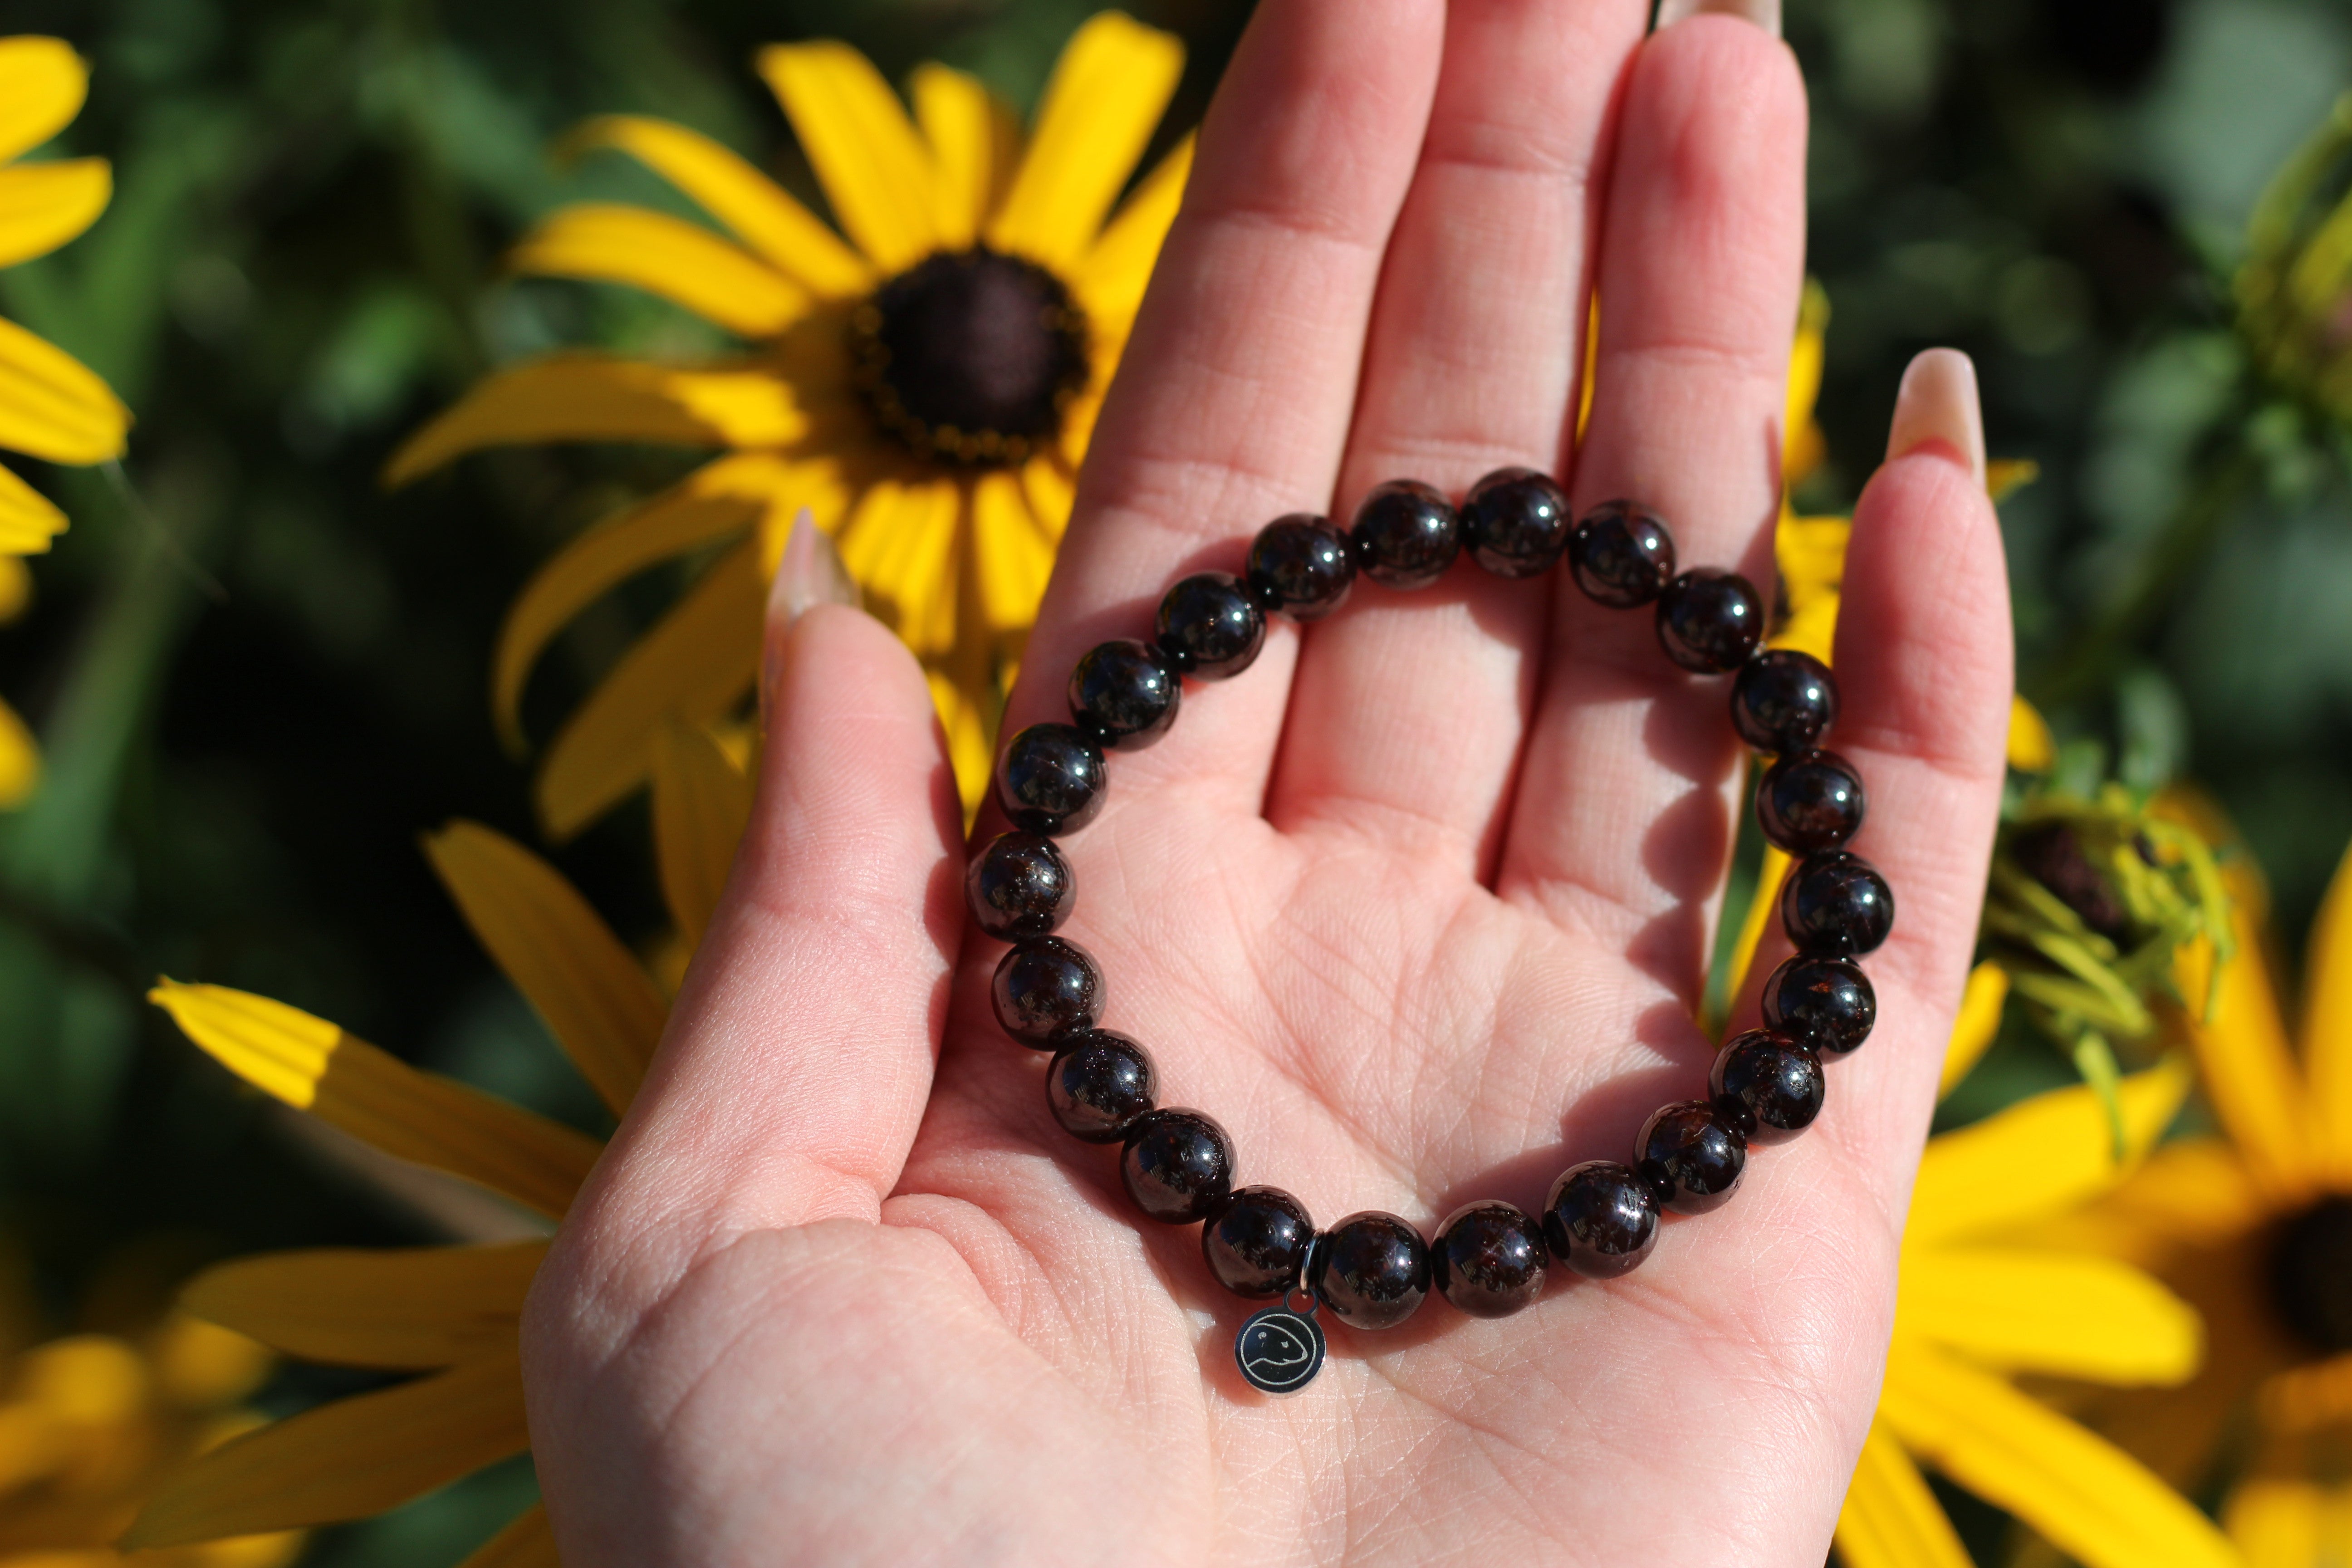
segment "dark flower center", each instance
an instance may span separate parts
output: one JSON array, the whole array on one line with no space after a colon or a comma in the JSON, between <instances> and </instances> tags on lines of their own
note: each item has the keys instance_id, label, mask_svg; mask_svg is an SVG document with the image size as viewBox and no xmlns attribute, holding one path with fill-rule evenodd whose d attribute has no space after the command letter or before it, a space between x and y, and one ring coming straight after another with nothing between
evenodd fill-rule
<instances>
[{"instance_id":1,"label":"dark flower center","mask_svg":"<svg viewBox=\"0 0 2352 1568\"><path fill-rule=\"evenodd\" d=\"M2273 1304L2285 1324L2316 1350L2333 1353L2352 1350L2352 1200L2331 1195L2287 1222L2278 1234L2270 1264Z\"/></svg>"},{"instance_id":2,"label":"dark flower center","mask_svg":"<svg viewBox=\"0 0 2352 1568\"><path fill-rule=\"evenodd\" d=\"M2017 865L2074 910L2091 930L2120 942L2128 932L2128 914L2121 899L2085 853L2073 827L2063 823L2053 823L2016 833L2009 847Z\"/></svg>"},{"instance_id":3,"label":"dark flower center","mask_svg":"<svg viewBox=\"0 0 2352 1568\"><path fill-rule=\"evenodd\" d=\"M1061 280L1032 263L984 248L935 254L887 281L852 314L853 378L881 425L926 459L986 467L1019 463L1058 433L1066 409L1087 384L1086 321Z\"/></svg>"}]
</instances>

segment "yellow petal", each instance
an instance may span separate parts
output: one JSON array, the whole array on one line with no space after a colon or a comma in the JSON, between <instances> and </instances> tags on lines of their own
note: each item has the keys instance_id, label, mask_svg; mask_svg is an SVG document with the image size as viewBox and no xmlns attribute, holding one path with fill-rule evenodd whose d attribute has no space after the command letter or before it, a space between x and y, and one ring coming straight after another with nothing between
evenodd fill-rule
<instances>
[{"instance_id":1,"label":"yellow petal","mask_svg":"<svg viewBox=\"0 0 2352 1568\"><path fill-rule=\"evenodd\" d=\"M151 1547L346 1521L376 1514L524 1449L528 1446L519 1362L501 1354L382 1391L339 1400L251 1432L202 1456L172 1474L142 1512L122 1543L128 1547Z\"/></svg>"},{"instance_id":2,"label":"yellow petal","mask_svg":"<svg viewBox=\"0 0 2352 1568\"><path fill-rule=\"evenodd\" d=\"M619 204L592 203L560 209L522 238L508 258L517 272L631 285L669 300L743 338L773 337L807 312L813 301L808 292L747 251L701 226L659 213Z\"/></svg>"},{"instance_id":3,"label":"yellow petal","mask_svg":"<svg viewBox=\"0 0 2352 1568\"><path fill-rule=\"evenodd\" d=\"M952 479L911 484L887 481L869 488L837 536L845 565L860 586L866 605L921 657L941 657L956 643L961 495Z\"/></svg>"},{"instance_id":4,"label":"yellow petal","mask_svg":"<svg viewBox=\"0 0 2352 1568\"><path fill-rule=\"evenodd\" d=\"M2039 463L2032 459L1995 459L1987 462L1986 489L1990 499L1997 503L2040 478Z\"/></svg>"},{"instance_id":5,"label":"yellow petal","mask_svg":"<svg viewBox=\"0 0 2352 1568\"><path fill-rule=\"evenodd\" d=\"M1844 557L1851 534L1851 519L1841 517L1804 517L1784 514L1775 531L1775 558L1792 613L1801 615L1810 605L1826 598L1833 603L1842 587Z\"/></svg>"},{"instance_id":6,"label":"yellow petal","mask_svg":"<svg viewBox=\"0 0 2352 1568\"><path fill-rule=\"evenodd\" d=\"M20 616L31 601L32 586L30 573L23 557L0 552L0 623L11 622Z\"/></svg>"},{"instance_id":7,"label":"yellow petal","mask_svg":"<svg viewBox=\"0 0 2352 1568\"><path fill-rule=\"evenodd\" d=\"M588 121L563 141L559 153L570 156L591 148L608 147L629 153L676 185L777 269L821 297L836 300L864 293L874 282L871 267L820 220L751 164L720 144L682 126L637 116L608 116Z\"/></svg>"},{"instance_id":8,"label":"yellow petal","mask_svg":"<svg viewBox=\"0 0 2352 1568\"><path fill-rule=\"evenodd\" d=\"M149 993L196 1045L256 1087L399 1158L441 1169L501 1192L541 1213L561 1217L601 1151L593 1139L440 1076L418 1071L323 1020L271 999L215 985L182 984L165 979Z\"/></svg>"},{"instance_id":9,"label":"yellow petal","mask_svg":"<svg viewBox=\"0 0 2352 1568\"><path fill-rule=\"evenodd\" d=\"M2192 1016L2188 1031L2212 1108L2256 1175L2269 1189L2284 1196L2301 1194L2311 1187L2315 1162L2305 1092L2290 1050L2258 931L2246 910L2235 910L2237 952L2222 968L2216 989L2211 1023L2200 1025ZM2183 994L2201 999L2202 986L2183 984Z\"/></svg>"},{"instance_id":10,"label":"yellow petal","mask_svg":"<svg viewBox=\"0 0 2352 1568\"><path fill-rule=\"evenodd\" d=\"M971 692L941 670L927 671L934 702L947 738L950 759L965 816L967 831L984 795L992 767L992 740L986 714Z\"/></svg>"},{"instance_id":11,"label":"yellow petal","mask_svg":"<svg viewBox=\"0 0 2352 1568\"><path fill-rule=\"evenodd\" d=\"M783 109L844 231L885 274L904 270L940 243L932 216L935 180L930 155L889 86L863 56L844 44L827 41L791 46L772 46L761 51L756 64Z\"/></svg>"},{"instance_id":12,"label":"yellow petal","mask_svg":"<svg viewBox=\"0 0 2352 1568\"><path fill-rule=\"evenodd\" d=\"M2322 1553L2329 1500L2318 1485L2294 1477L2257 1477L2240 1485L2231 1494L2223 1510L2224 1525L2249 1568L2318 1568L2330 1560Z\"/></svg>"},{"instance_id":13,"label":"yellow petal","mask_svg":"<svg viewBox=\"0 0 2352 1568\"><path fill-rule=\"evenodd\" d=\"M1958 1085L1997 1037L2009 989L2009 974L1996 963L1989 959L1976 965L1969 974L1943 1065L1939 1086L1939 1098Z\"/></svg>"},{"instance_id":14,"label":"yellow petal","mask_svg":"<svg viewBox=\"0 0 2352 1568\"><path fill-rule=\"evenodd\" d=\"M1778 906L1780 888L1790 863L1790 857L1780 848L1767 845L1760 860L1755 891L1748 906L1731 952L1725 996L1737 999L1742 992L1758 947Z\"/></svg>"},{"instance_id":15,"label":"yellow petal","mask_svg":"<svg viewBox=\"0 0 2352 1568\"><path fill-rule=\"evenodd\" d=\"M1140 157L1182 72L1183 49L1180 40L1115 12L1103 12L1083 25L1066 45L1049 79L1025 157L1002 205L987 226L989 244L1057 268L1074 263L1095 239L1105 216Z\"/></svg>"},{"instance_id":16,"label":"yellow petal","mask_svg":"<svg viewBox=\"0 0 2352 1568\"><path fill-rule=\"evenodd\" d=\"M2202 1350L2201 1322L2193 1310L2148 1275L2113 1259L1997 1247L1927 1247L1906 1252L1897 1307L1896 1333L1935 1342L1980 1365L2002 1371L2039 1373L2115 1385L2178 1385L2196 1372Z\"/></svg>"},{"instance_id":17,"label":"yellow petal","mask_svg":"<svg viewBox=\"0 0 2352 1568\"><path fill-rule=\"evenodd\" d=\"M0 318L0 447L64 464L87 466L121 455L131 416L103 381L71 356L11 321Z\"/></svg>"},{"instance_id":18,"label":"yellow petal","mask_svg":"<svg viewBox=\"0 0 2352 1568\"><path fill-rule=\"evenodd\" d=\"M2318 1125L2331 1168L2337 1173L2352 1172L2352 852L2347 852L2335 871L2309 938L2303 1018L2305 1058L2311 1079Z\"/></svg>"},{"instance_id":19,"label":"yellow petal","mask_svg":"<svg viewBox=\"0 0 2352 1568\"><path fill-rule=\"evenodd\" d=\"M963 72L928 61L916 68L911 83L915 119L928 142L935 171L933 214L940 248L953 250L968 249L975 241L999 175L1010 118L980 80Z\"/></svg>"},{"instance_id":20,"label":"yellow petal","mask_svg":"<svg viewBox=\"0 0 2352 1568\"><path fill-rule=\"evenodd\" d=\"M85 101L88 70L79 57L61 38L21 36L0 39L0 160L10 159L46 142L72 121Z\"/></svg>"},{"instance_id":21,"label":"yellow petal","mask_svg":"<svg viewBox=\"0 0 2352 1568\"><path fill-rule=\"evenodd\" d=\"M569 721L551 746L534 791L543 822L557 838L568 838L645 782L650 770L652 737L667 716L696 725L718 720L750 690L756 673L766 587L758 572L758 546L755 540L737 547L715 563L667 615L637 641Z\"/></svg>"},{"instance_id":22,"label":"yellow petal","mask_svg":"<svg viewBox=\"0 0 2352 1568\"><path fill-rule=\"evenodd\" d=\"M2021 695L2013 695L2006 747L2008 766L2028 773L2047 773L2055 762L2055 745L2043 716Z\"/></svg>"},{"instance_id":23,"label":"yellow petal","mask_svg":"<svg viewBox=\"0 0 2352 1568\"><path fill-rule=\"evenodd\" d=\"M41 256L84 232L104 209L111 194L110 172L105 159L88 158L0 167L0 268Z\"/></svg>"},{"instance_id":24,"label":"yellow petal","mask_svg":"<svg viewBox=\"0 0 2352 1568\"><path fill-rule=\"evenodd\" d=\"M424 841L435 868L481 944L530 1004L574 1064L616 1117L625 1110L636 1091L666 1024L667 1005L641 965L576 889L551 865L513 840L477 823L458 819Z\"/></svg>"},{"instance_id":25,"label":"yellow petal","mask_svg":"<svg viewBox=\"0 0 2352 1568\"><path fill-rule=\"evenodd\" d=\"M1838 1520L1834 1539L1843 1568L1973 1568L1972 1563L1928 1485L1882 1420L1873 1420Z\"/></svg>"},{"instance_id":26,"label":"yellow petal","mask_svg":"<svg viewBox=\"0 0 2352 1568\"><path fill-rule=\"evenodd\" d=\"M0 466L0 554L10 556L47 552L54 537L66 530L68 521L63 512L13 471Z\"/></svg>"},{"instance_id":27,"label":"yellow petal","mask_svg":"<svg viewBox=\"0 0 2352 1568\"><path fill-rule=\"evenodd\" d=\"M656 733L652 767L654 827L659 878L672 917L689 946L698 945L719 900L752 805L752 785L706 730L672 721L664 723Z\"/></svg>"},{"instance_id":28,"label":"yellow petal","mask_svg":"<svg viewBox=\"0 0 2352 1568\"><path fill-rule=\"evenodd\" d=\"M1784 487L1793 487L1801 481L1825 453L1813 416L1822 376L1826 329L1831 315L1829 297L1817 280L1808 278L1803 287L1799 321L1792 344L1786 392L1782 480Z\"/></svg>"},{"instance_id":29,"label":"yellow petal","mask_svg":"<svg viewBox=\"0 0 2352 1568\"><path fill-rule=\"evenodd\" d=\"M2109 1123L2095 1090L2085 1085L2053 1090L2024 1100L1977 1123L1933 1139L1923 1156L1906 1227L1906 1246L1994 1231L2065 1210L2120 1183L2131 1167L2114 1161ZM2129 1149L2142 1152L2171 1121L2187 1092L2190 1077L2177 1058L2122 1079L2119 1097Z\"/></svg>"},{"instance_id":30,"label":"yellow petal","mask_svg":"<svg viewBox=\"0 0 2352 1568\"><path fill-rule=\"evenodd\" d=\"M459 1564L457 1568L562 1568L544 1505L534 1505Z\"/></svg>"},{"instance_id":31,"label":"yellow petal","mask_svg":"<svg viewBox=\"0 0 2352 1568\"><path fill-rule=\"evenodd\" d=\"M1055 560L1055 547L1031 513L1017 473L1002 470L982 476L973 486L973 558L978 576L978 599L991 631L1021 631L1032 626Z\"/></svg>"},{"instance_id":32,"label":"yellow petal","mask_svg":"<svg viewBox=\"0 0 2352 1568\"><path fill-rule=\"evenodd\" d=\"M149 1355L157 1390L180 1408L194 1412L214 1410L247 1397L261 1385L275 1369L277 1358L262 1344L248 1336L182 1312L174 1312L150 1336Z\"/></svg>"},{"instance_id":33,"label":"yellow petal","mask_svg":"<svg viewBox=\"0 0 2352 1568\"><path fill-rule=\"evenodd\" d=\"M184 1289L180 1301L184 1310L296 1357L329 1363L403 1370L429 1370L494 1355L514 1345L525 1292L550 1244L538 1240L492 1247L453 1247L390 1250L331 1249L289 1252L236 1260L205 1270Z\"/></svg>"},{"instance_id":34,"label":"yellow petal","mask_svg":"<svg viewBox=\"0 0 2352 1568\"><path fill-rule=\"evenodd\" d=\"M1020 471L1024 491L1032 516L1048 541L1057 546L1065 532L1075 497L1075 487L1069 476L1052 456L1039 456L1024 465Z\"/></svg>"},{"instance_id":35,"label":"yellow petal","mask_svg":"<svg viewBox=\"0 0 2352 1568\"><path fill-rule=\"evenodd\" d=\"M26 805L37 791L42 776L42 761L37 740L16 710L5 701L0 701L0 810L15 810Z\"/></svg>"},{"instance_id":36,"label":"yellow petal","mask_svg":"<svg viewBox=\"0 0 2352 1568\"><path fill-rule=\"evenodd\" d=\"M1194 137L1189 133L1143 180L1074 268L1072 280L1076 295L1091 323L1099 330L1131 320L1139 307L1164 238L1180 207L1194 150Z\"/></svg>"},{"instance_id":37,"label":"yellow petal","mask_svg":"<svg viewBox=\"0 0 2352 1568\"><path fill-rule=\"evenodd\" d=\"M1879 1408L1881 1416L1906 1448L1963 1487L2009 1511L2089 1568L2236 1568L2237 1557L2212 1522L2122 1450L2020 1393L2006 1383L1908 1340L1892 1347Z\"/></svg>"},{"instance_id":38,"label":"yellow petal","mask_svg":"<svg viewBox=\"0 0 2352 1568\"><path fill-rule=\"evenodd\" d=\"M387 464L383 481L400 486L464 454L497 445L576 441L625 441L711 447L778 447L804 434L808 425L787 384L764 368L748 366L688 371L583 353L555 355L493 374L474 386L460 402L410 437Z\"/></svg>"}]
</instances>

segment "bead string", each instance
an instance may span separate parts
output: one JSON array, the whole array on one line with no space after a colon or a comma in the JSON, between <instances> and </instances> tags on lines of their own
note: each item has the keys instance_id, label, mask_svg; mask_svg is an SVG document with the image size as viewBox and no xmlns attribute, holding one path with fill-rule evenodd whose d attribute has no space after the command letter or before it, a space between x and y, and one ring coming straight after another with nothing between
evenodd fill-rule
<instances>
[{"instance_id":1,"label":"bead string","mask_svg":"<svg viewBox=\"0 0 2352 1568\"><path fill-rule=\"evenodd\" d=\"M1466 1314L1501 1318L1538 1300L1552 1258L1590 1278L1616 1278L1638 1267L1654 1247L1661 1208L1697 1215L1723 1205L1742 1180L1748 1145L1792 1138L1818 1115L1825 1088L1822 1059L1859 1047L1874 1022L1874 992L1855 959L1884 942L1894 921L1892 890L1872 865L1842 847L1863 825L1864 784L1851 763L1818 745L1837 717L1838 689L1829 668L1805 653L1761 647L1763 605L1753 585L1735 573L1676 569L1674 542L1663 519L1630 500L1603 503L1570 527L1567 497L1547 475L1514 467L1481 479L1457 510L1430 485L1394 479L1369 492L1344 535L1324 517L1292 513L1267 525L1251 544L1244 577L1211 571L1180 580L1160 603L1153 639L1103 642L1080 658L1067 684L1072 723L1035 723L1012 737L997 775L998 796L1014 827L983 846L968 868L967 900L982 931L1013 943L994 971L996 1017L1016 1041L1052 1053L1045 1098L1061 1127L1088 1143L1120 1143L1124 1186L1145 1215L1171 1225L1203 1221L1202 1255L1218 1281L1244 1299L1276 1299L1302 1284L1314 1294L1304 1316L1269 1309L1245 1324L1236 1351L1252 1383L1277 1392L1302 1385L1322 1357L1317 1303L1360 1331L1401 1324L1434 1288ZM1538 1219L1500 1200L1471 1202L1444 1219L1432 1246L1399 1215L1359 1211L1319 1233L1298 1200L1276 1186L1234 1187L1232 1140L1206 1112L1158 1106L1158 1070L1141 1044L1100 1026L1106 984L1093 956L1055 931L1075 906L1075 877L1055 841L1097 816L1107 795L1106 752L1141 750L1168 733L1181 704L1183 677L1213 681L1239 674L1257 658L1270 612L1311 623L1341 607L1358 573L1395 590L1433 584L1465 548L1489 574L1516 580L1540 575L1564 555L1582 593L1612 609L1654 605L1657 638L1671 661L1694 674L1733 674L1730 713L1741 740L1770 757L1754 802L1765 838L1799 859L1780 892L1780 919L1796 950L1762 988L1763 1024L1721 1047L1704 1098L1663 1106L1641 1128L1631 1163L1587 1160L1559 1175ZM1253 1370L1251 1328L1278 1316L1277 1336L1311 1336L1313 1363L1277 1384Z\"/></svg>"}]
</instances>

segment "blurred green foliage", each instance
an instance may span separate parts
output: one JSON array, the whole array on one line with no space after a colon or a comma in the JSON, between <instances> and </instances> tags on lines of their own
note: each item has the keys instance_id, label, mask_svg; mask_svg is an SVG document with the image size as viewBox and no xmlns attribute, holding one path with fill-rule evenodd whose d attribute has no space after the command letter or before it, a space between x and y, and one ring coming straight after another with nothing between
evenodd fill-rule
<instances>
[{"instance_id":1,"label":"blurred green foliage","mask_svg":"<svg viewBox=\"0 0 2352 1568\"><path fill-rule=\"evenodd\" d=\"M92 232L54 257L0 274L0 306L108 376L140 416L123 470L38 473L75 525L37 571L33 613L0 635L0 685L43 732L51 777L32 808L0 824L0 1198L60 1312L134 1240L159 1279L210 1256L268 1246L422 1237L428 1227L305 1150L138 1000L157 971L257 989L331 1017L397 1052L590 1125L596 1115L522 1003L491 970L428 875L414 835L457 814L532 838L523 770L499 751L485 712L487 656L501 612L530 567L585 522L679 471L674 456L604 449L501 453L395 497L373 479L393 442L485 367L564 342L687 353L709 342L683 314L618 290L502 278L500 250L558 201L599 194L674 207L667 190L612 158L558 168L548 145L589 113L646 111L698 127L815 195L749 58L767 40L843 36L896 77L922 57L967 66L1024 105L1089 0L530 0L459 6L405 0L16 0L6 26L66 37L94 64L91 102L63 144L115 160L118 196ZM2196 777L2236 816L2277 892L2282 951L2292 952L2352 827L2352 496L2326 431L2253 383L2233 331L2228 279L2261 186L2352 79L2352 4L2306 0L1786 0L1814 96L1811 265L1835 305L1821 411L1832 458L1799 499L1806 510L1843 509L1878 455L1897 376L1915 349L1951 342L1978 356L1995 455L2038 459L2044 477L2005 507L2023 672L2063 737L2098 742L2135 784ZM453 1563L530 1484L511 1466L324 1542L321 1562ZM658 927L642 817L624 811L554 858L627 934ZM535 682L527 709L541 736L664 596L656 584L581 619ZM1194 120L1247 10L1245 0L1162 0L1132 7L1192 46L1174 123ZM2024 1049L1998 1054L1968 1092L1977 1109L2064 1067ZM289 1405L343 1384L304 1372L276 1392Z\"/></svg>"}]
</instances>

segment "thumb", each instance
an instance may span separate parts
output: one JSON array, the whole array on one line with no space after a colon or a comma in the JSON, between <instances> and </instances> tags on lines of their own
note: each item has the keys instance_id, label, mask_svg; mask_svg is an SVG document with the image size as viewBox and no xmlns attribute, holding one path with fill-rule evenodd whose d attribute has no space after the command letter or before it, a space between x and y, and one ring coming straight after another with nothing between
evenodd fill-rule
<instances>
[{"instance_id":1,"label":"thumb","mask_svg":"<svg viewBox=\"0 0 2352 1568\"><path fill-rule=\"evenodd\" d=\"M837 602L800 608L839 567L829 544L804 519L797 527L769 607L762 698L768 722L755 800L726 890L680 992L654 1068L600 1172L593 1197L624 1204L632 1230L673 1236L690 1252L708 1237L845 1216L872 1219L897 1180L925 1107L961 931L961 818L942 735L922 671L906 648L874 618Z\"/></svg>"}]
</instances>

